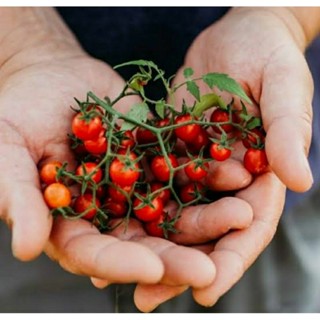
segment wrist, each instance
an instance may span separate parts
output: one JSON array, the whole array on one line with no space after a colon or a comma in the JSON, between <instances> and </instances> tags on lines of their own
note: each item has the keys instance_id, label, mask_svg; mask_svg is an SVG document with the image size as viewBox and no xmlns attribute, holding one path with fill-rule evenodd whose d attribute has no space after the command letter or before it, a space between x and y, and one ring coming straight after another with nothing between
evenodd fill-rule
<instances>
[{"instance_id":1,"label":"wrist","mask_svg":"<svg viewBox=\"0 0 320 320\"><path fill-rule=\"evenodd\" d=\"M70 54L83 53L82 49L73 35L60 18L54 9L50 8L19 8L0 8L0 44L1 48L0 55L0 68L6 68L9 63L15 65L17 60L21 63L31 64L35 61L44 61L52 58Z\"/></svg>"}]
</instances>

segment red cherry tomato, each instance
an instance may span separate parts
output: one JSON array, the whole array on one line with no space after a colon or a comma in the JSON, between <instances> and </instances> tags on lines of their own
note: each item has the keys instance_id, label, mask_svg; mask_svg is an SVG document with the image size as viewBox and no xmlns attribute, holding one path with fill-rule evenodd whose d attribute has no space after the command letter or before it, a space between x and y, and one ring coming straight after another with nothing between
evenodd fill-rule
<instances>
[{"instance_id":1,"label":"red cherry tomato","mask_svg":"<svg viewBox=\"0 0 320 320\"><path fill-rule=\"evenodd\" d=\"M99 183L102 179L103 176L101 168L97 166L97 164L93 162L87 162L77 167L76 171L76 175L79 176L85 177L86 176L91 175L91 180L96 183Z\"/></svg>"},{"instance_id":2,"label":"red cherry tomato","mask_svg":"<svg viewBox=\"0 0 320 320\"><path fill-rule=\"evenodd\" d=\"M133 202L133 211L137 218L142 221L146 222L154 220L158 218L161 214L163 210L163 205L162 200L158 197L156 197L150 201L150 204L146 204L139 209L140 205L142 205L143 201L138 198L135 198Z\"/></svg>"},{"instance_id":3,"label":"red cherry tomato","mask_svg":"<svg viewBox=\"0 0 320 320\"><path fill-rule=\"evenodd\" d=\"M264 149L259 149L249 148L246 152L243 159L244 167L251 173L255 175L258 175L266 171L266 170L268 166L268 162L266 154Z\"/></svg>"},{"instance_id":4,"label":"red cherry tomato","mask_svg":"<svg viewBox=\"0 0 320 320\"><path fill-rule=\"evenodd\" d=\"M92 194L86 193L88 194L81 195L78 197L76 199L73 206L76 213L80 214L86 212L84 211L88 210L87 213L81 218L88 220L92 220L95 216L97 212L97 208L101 208L101 204L100 201L96 198L94 202Z\"/></svg>"},{"instance_id":5,"label":"red cherry tomato","mask_svg":"<svg viewBox=\"0 0 320 320\"><path fill-rule=\"evenodd\" d=\"M133 148L135 145L135 140L133 134L131 130L126 130L128 131L123 132L123 135L120 140L121 140L120 143L119 147L124 149Z\"/></svg>"},{"instance_id":6,"label":"red cherry tomato","mask_svg":"<svg viewBox=\"0 0 320 320\"><path fill-rule=\"evenodd\" d=\"M96 155L104 154L106 152L107 148L107 139L105 136L105 130L101 130L100 134L99 135L96 139L92 140L84 140L84 145L86 150L90 153Z\"/></svg>"},{"instance_id":7,"label":"red cherry tomato","mask_svg":"<svg viewBox=\"0 0 320 320\"><path fill-rule=\"evenodd\" d=\"M209 150L210 154L212 158L218 161L224 161L230 157L232 152L231 151L230 149L224 147L217 143L212 143Z\"/></svg>"},{"instance_id":8,"label":"red cherry tomato","mask_svg":"<svg viewBox=\"0 0 320 320\"><path fill-rule=\"evenodd\" d=\"M116 202L123 202L127 201L126 193L128 196L132 189L132 187L131 185L127 185L122 187L118 186L119 189L115 188L116 187L110 186L108 188L108 193L111 198Z\"/></svg>"},{"instance_id":9,"label":"red cherry tomato","mask_svg":"<svg viewBox=\"0 0 320 320\"><path fill-rule=\"evenodd\" d=\"M58 161L50 161L42 166L39 173L41 181L48 185L53 183L57 182L56 178L57 172L58 169L62 167L62 163Z\"/></svg>"},{"instance_id":10,"label":"red cherry tomato","mask_svg":"<svg viewBox=\"0 0 320 320\"><path fill-rule=\"evenodd\" d=\"M192 201L196 199L197 198L199 194L204 195L204 186L199 182L191 182L181 188L180 193L180 199L183 203L187 203Z\"/></svg>"},{"instance_id":11,"label":"red cherry tomato","mask_svg":"<svg viewBox=\"0 0 320 320\"><path fill-rule=\"evenodd\" d=\"M161 225L164 221L164 212L162 212L158 218L154 220L144 223L144 228L148 235L150 236L164 238L164 230L161 226Z\"/></svg>"},{"instance_id":12,"label":"red cherry tomato","mask_svg":"<svg viewBox=\"0 0 320 320\"><path fill-rule=\"evenodd\" d=\"M166 205L170 199L171 193L169 189L165 189L161 191L156 195L162 200L162 201L164 205ZM160 182L150 182L151 192L155 192L155 191L160 189L164 187L164 186L165 185Z\"/></svg>"},{"instance_id":13,"label":"red cherry tomato","mask_svg":"<svg viewBox=\"0 0 320 320\"><path fill-rule=\"evenodd\" d=\"M184 170L189 179L193 181L197 181L201 180L206 176L208 172L209 166L208 162L198 164L195 162L190 162L193 160L189 159L189 164L187 164L184 168Z\"/></svg>"},{"instance_id":14,"label":"red cherry tomato","mask_svg":"<svg viewBox=\"0 0 320 320\"><path fill-rule=\"evenodd\" d=\"M221 108L216 108L211 115L210 120L211 122L220 123L227 122L230 120L229 117L229 111L220 109ZM220 126L225 132L226 133L231 133L234 129L233 125L231 124L224 124ZM220 128L216 126L212 126L213 130L218 133L222 133L221 129ZM233 119L235 123L236 121L234 114L232 117L232 121Z\"/></svg>"},{"instance_id":15,"label":"red cherry tomato","mask_svg":"<svg viewBox=\"0 0 320 320\"><path fill-rule=\"evenodd\" d=\"M183 126L176 128L174 131L177 137L181 139L183 141L192 143L196 138L200 132L202 127L198 124L194 124L190 123L192 124L187 124ZM186 115L181 115L177 116L174 122L174 124L181 124L185 122L188 122L192 120L192 116L189 114L184 114Z\"/></svg>"},{"instance_id":16,"label":"red cherry tomato","mask_svg":"<svg viewBox=\"0 0 320 320\"><path fill-rule=\"evenodd\" d=\"M108 213L114 217L119 218L124 217L127 213L127 206L126 202L122 201L116 201L110 197L106 199L104 206Z\"/></svg>"},{"instance_id":17,"label":"red cherry tomato","mask_svg":"<svg viewBox=\"0 0 320 320\"><path fill-rule=\"evenodd\" d=\"M187 142L187 147L188 151L194 154L199 152L200 150L204 148L208 145L210 141L208 132L203 128L201 126L201 129L199 133L195 139L192 142L188 143Z\"/></svg>"},{"instance_id":18,"label":"red cherry tomato","mask_svg":"<svg viewBox=\"0 0 320 320\"><path fill-rule=\"evenodd\" d=\"M256 128L255 128L251 130L242 141L243 145L248 149L252 147L257 147L258 145L258 141L259 139L259 144L263 144L265 139L265 135L264 134L260 129Z\"/></svg>"},{"instance_id":19,"label":"red cherry tomato","mask_svg":"<svg viewBox=\"0 0 320 320\"><path fill-rule=\"evenodd\" d=\"M45 188L44 193L44 199L49 208L54 209L56 208L69 206L71 202L71 193L69 189L64 185L60 183L52 183Z\"/></svg>"},{"instance_id":20,"label":"red cherry tomato","mask_svg":"<svg viewBox=\"0 0 320 320\"><path fill-rule=\"evenodd\" d=\"M147 144L157 142L157 138L155 134L151 131L147 129L142 127L138 127L136 133L136 139L139 145L140 144Z\"/></svg>"},{"instance_id":21,"label":"red cherry tomato","mask_svg":"<svg viewBox=\"0 0 320 320\"><path fill-rule=\"evenodd\" d=\"M102 120L99 116L95 116L95 117L89 119L85 119L84 113L80 112L76 114L72 121L72 131L74 135L80 139L84 140L88 140L95 139L99 136L100 133L103 128Z\"/></svg>"},{"instance_id":22,"label":"red cherry tomato","mask_svg":"<svg viewBox=\"0 0 320 320\"><path fill-rule=\"evenodd\" d=\"M170 170L168 165L164 156L158 155L153 158L151 162L151 170L156 179L162 182L164 182L169 181L170 175ZM177 159L173 154L169 154L168 156L171 164L173 168L177 167L178 163Z\"/></svg>"},{"instance_id":23,"label":"red cherry tomato","mask_svg":"<svg viewBox=\"0 0 320 320\"><path fill-rule=\"evenodd\" d=\"M130 153L128 157L124 158L116 158L111 162L109 170L109 174L112 181L116 184L122 187L127 186L131 186L138 180L140 176L139 165L138 163L133 163L133 161L136 157L134 153Z\"/></svg>"}]
</instances>

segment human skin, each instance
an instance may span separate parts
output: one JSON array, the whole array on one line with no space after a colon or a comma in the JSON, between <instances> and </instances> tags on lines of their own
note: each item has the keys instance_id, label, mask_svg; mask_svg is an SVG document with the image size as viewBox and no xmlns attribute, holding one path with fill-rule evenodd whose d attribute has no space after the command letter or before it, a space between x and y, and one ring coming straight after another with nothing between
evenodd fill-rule
<instances>
[{"instance_id":1,"label":"human skin","mask_svg":"<svg viewBox=\"0 0 320 320\"><path fill-rule=\"evenodd\" d=\"M138 223L130 227L125 239L121 239L120 235L101 235L85 221L52 220L42 198L37 171L37 165L50 159L68 161L72 167L73 159L69 151L65 133L69 131L70 120L73 114L67 106L73 104L72 97L82 98L89 89L98 95L114 97L122 88L123 80L107 65L91 58L83 51L52 9L7 9L0 9L1 24L0 38L4 49L0 62L0 104L1 116L0 143L1 163L6 169L0 177L0 185L5 191L0 199L1 216L11 226L13 237L12 244L13 252L18 259L27 260L34 258L45 249L46 253L70 272L90 276L95 286L101 287L114 282L138 282L134 301L140 310L149 311L192 286L195 300L202 305L210 306L239 279L272 239L283 209L285 185L295 191L305 191L311 186L312 178L306 159L311 137L311 118L312 80L302 53L316 32L310 25L306 26L290 11L282 9L233 9L221 20L206 30L197 38L186 56L185 65L193 68L197 74L214 71L227 73L241 83L259 107L267 133L266 149L272 170L256 179L253 183L237 157L226 163L235 167L239 174L230 189L243 189L233 197L188 211L178 223L187 233L170 240L148 238ZM219 230L203 235L203 231L216 217L208 212L218 212L223 210L227 212L219 221ZM222 166L212 171L211 176L224 172L226 181L234 178ZM202 246L203 237L210 239L220 238L216 245ZM193 262L181 271L181 262L186 259ZM188 231L195 221L200 221L194 233ZM194 244L194 249L178 245L172 242ZM20 39L26 37L25 31L29 35L22 48ZM232 219L229 214L236 211L238 219ZM176 83L181 79L181 73L177 73ZM120 264L124 256L127 264ZM237 231L229 232L230 225ZM198 277L193 277L196 269Z\"/></svg>"}]
</instances>

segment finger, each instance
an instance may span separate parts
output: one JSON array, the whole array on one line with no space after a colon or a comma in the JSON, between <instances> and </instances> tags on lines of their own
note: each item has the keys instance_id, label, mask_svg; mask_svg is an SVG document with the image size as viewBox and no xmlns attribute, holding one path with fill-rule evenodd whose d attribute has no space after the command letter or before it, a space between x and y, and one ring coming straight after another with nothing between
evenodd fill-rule
<instances>
[{"instance_id":1,"label":"finger","mask_svg":"<svg viewBox=\"0 0 320 320\"><path fill-rule=\"evenodd\" d=\"M42 252L49 237L52 221L51 216L43 198L40 188L37 169L28 151L22 145L2 144L0 147L0 164L3 169L0 177L0 184L2 192L0 198L1 217L7 222L12 229L12 250L15 257L24 261L33 259Z\"/></svg>"},{"instance_id":2,"label":"finger","mask_svg":"<svg viewBox=\"0 0 320 320\"><path fill-rule=\"evenodd\" d=\"M81 219L72 221L61 218L55 220L49 243L46 248L46 253L53 259L58 261L63 268L72 273L89 276L102 279L114 283L127 283L131 282L152 283L156 283L162 278L164 271L163 265L159 257L146 247L134 242L122 241L112 236L100 234L97 229L88 222Z\"/></svg>"},{"instance_id":3,"label":"finger","mask_svg":"<svg viewBox=\"0 0 320 320\"><path fill-rule=\"evenodd\" d=\"M178 232L179 233L170 235L170 240L176 243L180 243L185 245L205 243L221 236L234 229L242 229L246 228L251 224L253 217L252 209L246 201L233 197L225 197L221 199L206 205L191 206L184 209L179 219L175 225Z\"/></svg>"},{"instance_id":4,"label":"finger","mask_svg":"<svg viewBox=\"0 0 320 320\"><path fill-rule=\"evenodd\" d=\"M123 224L117 227L112 233L118 237L123 237L139 243L152 250L162 260L165 270L161 280L161 284L173 286L188 285L195 287L204 287L210 284L213 280L215 276L215 267L214 265L207 255L195 249L176 245L168 240L155 237L150 237L137 232L138 228L137 227L138 221L134 219L131 219L128 225ZM194 270L198 270L196 276Z\"/></svg>"},{"instance_id":5,"label":"finger","mask_svg":"<svg viewBox=\"0 0 320 320\"><path fill-rule=\"evenodd\" d=\"M261 110L265 128L267 133L266 140L266 150L268 159L273 170L285 185L289 188L297 192L302 192L308 190L311 186L313 181L311 171L307 159L311 138L312 109L311 104L313 93L313 86L312 79L303 55L291 49L289 50L282 50L268 66L265 70L263 78L263 86L261 96ZM282 61L286 61L285 65Z\"/></svg>"},{"instance_id":6,"label":"finger","mask_svg":"<svg viewBox=\"0 0 320 320\"><path fill-rule=\"evenodd\" d=\"M153 285L147 285L137 284L134 294L134 301L136 306L140 311L145 312L149 312L153 311L156 307L165 302L179 295L188 289L188 286L168 286L159 284Z\"/></svg>"},{"instance_id":7,"label":"finger","mask_svg":"<svg viewBox=\"0 0 320 320\"><path fill-rule=\"evenodd\" d=\"M204 289L194 290L193 294L196 301L200 304L206 306L211 306L240 279L245 271L254 261L270 242L274 235L283 209L285 194L285 189L283 185L273 173L269 172L261 176L257 177L253 184L242 191L238 192L237 197L249 203L253 209L254 215L254 219L250 227L246 229L230 233L217 242L214 250L210 255L217 268L217 274L215 280L211 285Z\"/></svg>"}]
</instances>

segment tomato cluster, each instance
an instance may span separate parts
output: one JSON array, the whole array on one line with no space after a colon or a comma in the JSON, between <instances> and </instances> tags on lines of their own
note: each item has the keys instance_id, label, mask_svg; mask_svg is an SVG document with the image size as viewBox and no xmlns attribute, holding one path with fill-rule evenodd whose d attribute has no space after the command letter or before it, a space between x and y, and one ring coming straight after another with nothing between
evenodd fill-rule
<instances>
[{"instance_id":1,"label":"tomato cluster","mask_svg":"<svg viewBox=\"0 0 320 320\"><path fill-rule=\"evenodd\" d=\"M174 231L174 223L179 219L177 215L168 214L166 207L170 201L175 201L181 208L210 200L204 183L212 161L225 161L231 156L233 143L240 139L247 150L244 155L243 162L246 169L253 174L260 174L267 169L268 164L264 149L264 132L261 125L250 130L245 128L245 123L241 119L241 112L230 109L215 108L212 112L209 121L195 117L189 112L174 113L162 119L158 117L149 118L142 126L137 126L129 130L123 130L102 107L92 103L81 103L81 110L77 112L72 121L71 128L72 149L79 164L74 171L67 171L66 166L57 161L46 163L40 170L40 178L44 185L44 197L48 207L68 216L79 217L91 221L102 230L108 229L108 221L117 218L135 218L142 222L147 233L153 236L164 237L168 231ZM72 197L68 185L78 185L78 195ZM186 182L181 186L175 178L182 174ZM184 152L183 157L177 155L174 149L181 149L182 144ZM153 132L153 128L161 130Z\"/></svg>"},{"instance_id":2,"label":"tomato cluster","mask_svg":"<svg viewBox=\"0 0 320 320\"><path fill-rule=\"evenodd\" d=\"M130 79L120 94L113 102L109 99L101 100L92 93L88 93L88 99L83 102L76 100L79 105L70 127L70 146L77 163L74 170L67 170L68 164L57 161L48 162L40 168L40 178L43 185L44 199L54 214L60 214L67 218L82 218L90 221L102 231L107 231L110 227L133 218L139 220L149 235L165 238L169 232L175 232L175 223L179 218L183 208L200 203L213 201L212 192L206 188L206 181L210 168L210 164L215 161L225 161L231 157L235 144L243 144L243 165L253 175L259 175L267 170L268 163L264 147L265 134L260 118L248 114L246 108L241 100L242 109L236 108L233 98L228 105L214 93L201 96L195 83L190 77L193 73L190 68L185 70L186 83L183 83L196 99L195 105L187 106L184 101L180 112L175 110L175 106L165 103L163 99L154 101L146 97L144 88L152 78L152 68L158 73L154 80L161 79L167 90L170 86L160 70L151 62L139 60L133 63L139 65L141 70ZM225 90L244 98L249 99L233 79L221 74L207 74L201 79L211 87L218 79L222 79L219 88L226 86ZM120 99L133 94L139 95L143 103L135 105L125 114L118 112L114 106ZM181 85L172 88L169 96L173 94ZM121 219L119 223L109 223L115 219ZM141 66L148 66L147 72Z\"/></svg>"}]
</instances>

